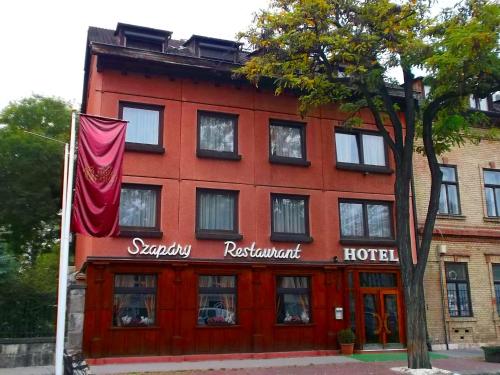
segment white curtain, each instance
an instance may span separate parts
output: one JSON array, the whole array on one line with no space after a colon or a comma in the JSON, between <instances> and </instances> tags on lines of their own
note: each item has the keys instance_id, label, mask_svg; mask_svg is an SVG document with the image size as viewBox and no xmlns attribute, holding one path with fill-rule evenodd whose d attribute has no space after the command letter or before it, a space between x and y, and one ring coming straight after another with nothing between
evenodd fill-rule
<instances>
[{"instance_id":1,"label":"white curtain","mask_svg":"<svg viewBox=\"0 0 500 375\"><path fill-rule=\"evenodd\" d=\"M359 164L359 154L356 136L352 134L336 133L335 137L337 161L345 163L354 163Z\"/></svg>"},{"instance_id":2,"label":"white curtain","mask_svg":"<svg viewBox=\"0 0 500 375\"><path fill-rule=\"evenodd\" d=\"M364 164L380 166L386 166L385 151L383 139L381 136L363 134L362 136L363 148Z\"/></svg>"},{"instance_id":3,"label":"white curtain","mask_svg":"<svg viewBox=\"0 0 500 375\"><path fill-rule=\"evenodd\" d=\"M235 120L231 118L213 116L205 114L200 114L200 149L225 152L234 152L234 126Z\"/></svg>"},{"instance_id":4,"label":"white curtain","mask_svg":"<svg viewBox=\"0 0 500 375\"><path fill-rule=\"evenodd\" d=\"M302 158L302 148L301 129L297 127L292 127L276 125L270 125L271 149L271 154L275 156L295 158Z\"/></svg>"},{"instance_id":5,"label":"white curtain","mask_svg":"<svg viewBox=\"0 0 500 375\"><path fill-rule=\"evenodd\" d=\"M120 200L120 213L119 222L121 226L140 227L156 227L156 206L157 192L153 190L140 189L122 188Z\"/></svg>"},{"instance_id":6,"label":"white curtain","mask_svg":"<svg viewBox=\"0 0 500 375\"><path fill-rule=\"evenodd\" d=\"M209 192L201 192L199 196L200 201L199 204L199 228L205 230L234 230L234 196L228 194Z\"/></svg>"},{"instance_id":7,"label":"white curtain","mask_svg":"<svg viewBox=\"0 0 500 375\"><path fill-rule=\"evenodd\" d=\"M159 142L159 111L128 107L123 107L123 119L128 121L126 132L126 142L129 142L145 144L152 144L157 145Z\"/></svg>"},{"instance_id":8,"label":"white curtain","mask_svg":"<svg viewBox=\"0 0 500 375\"><path fill-rule=\"evenodd\" d=\"M388 205L376 205L368 204L367 207L368 223L368 227L369 237L376 237L387 238L391 237L390 218L390 211Z\"/></svg>"},{"instance_id":9,"label":"white curtain","mask_svg":"<svg viewBox=\"0 0 500 375\"><path fill-rule=\"evenodd\" d=\"M439 211L437 212L444 214L448 214L448 210L447 199L448 201L446 186L447 185L443 184L441 186L439 200Z\"/></svg>"},{"instance_id":10,"label":"white curtain","mask_svg":"<svg viewBox=\"0 0 500 375\"><path fill-rule=\"evenodd\" d=\"M363 222L363 208L361 203L340 203L340 211L341 231L341 235L348 237L364 237Z\"/></svg>"},{"instance_id":11,"label":"white curtain","mask_svg":"<svg viewBox=\"0 0 500 375\"><path fill-rule=\"evenodd\" d=\"M273 198L273 214L274 232L283 233L305 234L305 202L303 199L275 198Z\"/></svg>"}]
</instances>

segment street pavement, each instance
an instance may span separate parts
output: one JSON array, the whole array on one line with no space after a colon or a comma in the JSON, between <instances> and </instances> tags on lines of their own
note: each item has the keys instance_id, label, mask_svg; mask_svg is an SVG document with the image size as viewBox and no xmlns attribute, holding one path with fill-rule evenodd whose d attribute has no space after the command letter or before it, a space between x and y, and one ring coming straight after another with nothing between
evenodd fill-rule
<instances>
[{"instance_id":1,"label":"street pavement","mask_svg":"<svg viewBox=\"0 0 500 375\"><path fill-rule=\"evenodd\" d=\"M348 356L334 355L336 356L325 356L288 358L225 360L218 361L214 360L194 362L174 362L117 364L97 365L91 366L91 373L96 375L107 374L127 374L182 375L284 375L321 375L325 374L346 375L364 374L369 375L385 375L389 374L398 375L391 369L406 366L406 361L401 360L395 361L367 362ZM440 369L450 371L441 373L466 375L495 374L500 375L500 363L485 363L482 350L467 350L437 351L448 358L432 359L433 366ZM53 373L53 367L45 366L39 367L0 369L0 375L47 375Z\"/></svg>"}]
</instances>

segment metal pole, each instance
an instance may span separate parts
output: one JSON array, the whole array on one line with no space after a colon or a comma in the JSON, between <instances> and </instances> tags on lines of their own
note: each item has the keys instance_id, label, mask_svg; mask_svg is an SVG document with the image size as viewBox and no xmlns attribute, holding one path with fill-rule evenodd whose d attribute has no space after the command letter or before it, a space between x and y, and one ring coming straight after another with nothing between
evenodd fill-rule
<instances>
[{"instance_id":1,"label":"metal pole","mask_svg":"<svg viewBox=\"0 0 500 375\"><path fill-rule=\"evenodd\" d=\"M67 164L67 169L65 166L65 185L63 189L63 208L61 224L60 260L59 265L59 278L58 293L57 316L56 344L55 359L55 375L63 375L63 363L64 347L65 329L66 311L67 289L68 258L69 248L70 230L71 208L74 167L75 151L75 141L76 137L75 132L76 115L74 110L72 114L69 153L65 165ZM65 150L68 150L66 145Z\"/></svg>"}]
</instances>

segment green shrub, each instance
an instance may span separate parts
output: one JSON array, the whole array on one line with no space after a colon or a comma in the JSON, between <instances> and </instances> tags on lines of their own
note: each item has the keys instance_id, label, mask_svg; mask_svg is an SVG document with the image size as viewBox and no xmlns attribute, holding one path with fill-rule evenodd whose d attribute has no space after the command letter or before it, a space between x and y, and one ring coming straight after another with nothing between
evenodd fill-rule
<instances>
[{"instance_id":1,"label":"green shrub","mask_svg":"<svg viewBox=\"0 0 500 375\"><path fill-rule=\"evenodd\" d=\"M340 344L350 344L355 342L356 337L353 331L349 328L341 330L338 333L338 340Z\"/></svg>"}]
</instances>

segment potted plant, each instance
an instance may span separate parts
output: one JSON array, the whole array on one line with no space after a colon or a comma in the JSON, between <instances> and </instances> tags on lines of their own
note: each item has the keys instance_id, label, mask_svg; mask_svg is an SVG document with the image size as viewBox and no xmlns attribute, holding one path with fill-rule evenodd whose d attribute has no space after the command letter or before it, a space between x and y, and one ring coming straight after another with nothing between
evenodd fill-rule
<instances>
[{"instance_id":1,"label":"potted plant","mask_svg":"<svg viewBox=\"0 0 500 375\"><path fill-rule=\"evenodd\" d=\"M480 348L482 348L484 352L486 362L491 362L500 363L500 346L484 346Z\"/></svg>"},{"instance_id":2,"label":"potted plant","mask_svg":"<svg viewBox=\"0 0 500 375\"><path fill-rule=\"evenodd\" d=\"M346 355L353 355L354 345L356 338L354 332L349 328L346 329L340 330L338 333L338 340L341 346L341 354Z\"/></svg>"}]
</instances>

